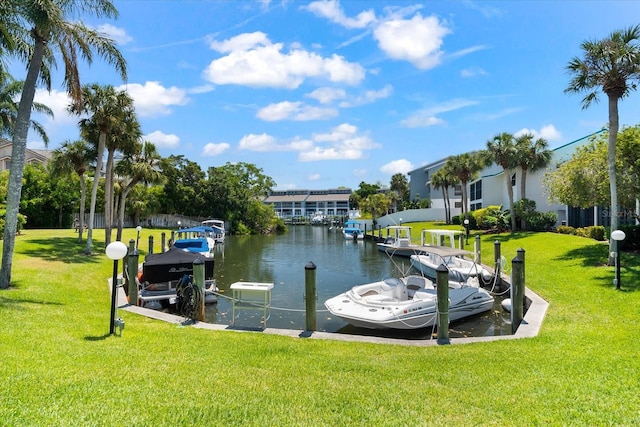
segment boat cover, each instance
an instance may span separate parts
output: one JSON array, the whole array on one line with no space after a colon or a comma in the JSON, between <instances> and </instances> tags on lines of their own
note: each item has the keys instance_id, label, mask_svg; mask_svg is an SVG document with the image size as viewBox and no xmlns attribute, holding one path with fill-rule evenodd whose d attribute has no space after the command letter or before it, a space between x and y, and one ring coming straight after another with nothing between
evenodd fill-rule
<instances>
[{"instance_id":1,"label":"boat cover","mask_svg":"<svg viewBox=\"0 0 640 427\"><path fill-rule=\"evenodd\" d=\"M204 261L205 265L205 279L212 279L214 272L214 258L206 258L199 254L184 251L178 248L172 247L166 252L147 255L143 264L143 276L142 280L151 283L157 283L178 280L185 274L189 275L193 274L193 262L198 258Z\"/></svg>"}]
</instances>

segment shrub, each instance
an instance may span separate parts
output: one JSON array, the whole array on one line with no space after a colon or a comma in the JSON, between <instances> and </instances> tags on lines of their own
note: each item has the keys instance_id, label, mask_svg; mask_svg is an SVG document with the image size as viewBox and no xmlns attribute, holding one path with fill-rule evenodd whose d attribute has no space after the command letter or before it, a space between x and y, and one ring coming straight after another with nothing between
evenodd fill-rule
<instances>
[{"instance_id":1,"label":"shrub","mask_svg":"<svg viewBox=\"0 0 640 427\"><path fill-rule=\"evenodd\" d=\"M502 210L501 206L489 206L486 208L482 208L472 212L472 215L478 229L491 229L504 230L509 228L509 212Z\"/></svg>"},{"instance_id":2,"label":"shrub","mask_svg":"<svg viewBox=\"0 0 640 427\"><path fill-rule=\"evenodd\" d=\"M575 228L571 226L561 225L562 226L558 226L556 230L558 233L562 234L577 235L576 230Z\"/></svg>"},{"instance_id":3,"label":"shrub","mask_svg":"<svg viewBox=\"0 0 640 427\"><path fill-rule=\"evenodd\" d=\"M549 231L553 229L557 221L557 214L554 212L547 212L543 213L539 212L533 212L528 215L527 222L527 229L534 231Z\"/></svg>"}]
</instances>

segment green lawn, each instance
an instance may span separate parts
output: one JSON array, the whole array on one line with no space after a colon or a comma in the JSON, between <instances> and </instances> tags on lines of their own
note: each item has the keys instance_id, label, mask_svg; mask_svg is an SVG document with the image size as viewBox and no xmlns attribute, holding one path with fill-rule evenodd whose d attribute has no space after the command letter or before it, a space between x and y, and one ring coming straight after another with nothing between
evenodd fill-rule
<instances>
[{"instance_id":1,"label":"green lawn","mask_svg":"<svg viewBox=\"0 0 640 427\"><path fill-rule=\"evenodd\" d=\"M101 240L96 241L94 256L83 256L84 244L77 244L72 230L27 230L17 238L13 274L15 288L0 292L0 425L13 426L126 426L214 426L293 426L574 425L640 425L640 256L622 254L622 291L616 291L612 283L614 268L604 266L608 249L607 244L569 235L524 233L482 236L483 259L493 259L493 241L501 241L503 254L510 260L520 246L526 250L526 285L551 303L540 334L537 338L449 346L417 347L305 339L255 333L212 331L173 325L121 311L127 325L122 337L108 336L110 299L107 282L113 266L104 254ZM142 243L153 233L159 246L160 230L143 230ZM125 241L135 237L135 230L126 230ZM101 239L102 229L94 234Z\"/></svg>"}]
</instances>

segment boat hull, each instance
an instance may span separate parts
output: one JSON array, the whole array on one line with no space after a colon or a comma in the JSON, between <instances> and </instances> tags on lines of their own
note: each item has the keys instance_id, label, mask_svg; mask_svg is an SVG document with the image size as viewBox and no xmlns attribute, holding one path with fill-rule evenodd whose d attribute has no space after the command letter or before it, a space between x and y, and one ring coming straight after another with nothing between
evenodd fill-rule
<instances>
[{"instance_id":1,"label":"boat hull","mask_svg":"<svg viewBox=\"0 0 640 427\"><path fill-rule=\"evenodd\" d=\"M395 279L395 282L386 281L357 286L346 292L327 300L324 304L331 314L340 318L353 326L371 329L417 329L431 327L437 324L437 292L429 281L427 286L413 291L407 281L403 279ZM493 306L494 299L486 290L471 286L460 286L456 288L451 288L449 294L450 303L449 312L449 320L454 321L490 310Z\"/></svg>"}]
</instances>

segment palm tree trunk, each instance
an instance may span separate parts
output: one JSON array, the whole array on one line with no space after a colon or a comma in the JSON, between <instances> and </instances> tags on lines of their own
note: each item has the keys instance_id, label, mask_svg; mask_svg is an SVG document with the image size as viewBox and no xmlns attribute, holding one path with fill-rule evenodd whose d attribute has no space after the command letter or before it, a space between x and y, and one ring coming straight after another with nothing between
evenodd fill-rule
<instances>
[{"instance_id":1,"label":"palm tree trunk","mask_svg":"<svg viewBox=\"0 0 640 427\"><path fill-rule=\"evenodd\" d=\"M78 239L78 243L82 242L83 231L84 227L84 215L86 200L86 185L84 173L79 176L80 180L81 192L80 207L79 218Z\"/></svg>"},{"instance_id":2,"label":"palm tree trunk","mask_svg":"<svg viewBox=\"0 0 640 427\"><path fill-rule=\"evenodd\" d=\"M104 152L106 139L106 133L101 130L98 142L98 150L95 173L92 188L90 207L88 230L87 237L87 244L85 252L87 254L91 254L92 248L92 233L95 221L95 212L97 193L103 161L102 160Z\"/></svg>"},{"instance_id":3,"label":"palm tree trunk","mask_svg":"<svg viewBox=\"0 0 640 427\"><path fill-rule=\"evenodd\" d=\"M6 289L10 287L13 254L17 229L17 223L21 194L25 160L25 154L28 132L30 124L31 109L35 95L37 79L40 72L45 48L44 42L36 37L33 53L28 66L28 70L19 104L12 142L12 154L7 194L5 223L2 258L2 265L0 271L0 289Z\"/></svg>"},{"instance_id":4,"label":"palm tree trunk","mask_svg":"<svg viewBox=\"0 0 640 427\"><path fill-rule=\"evenodd\" d=\"M105 175L105 246L111 242L111 233L113 221L113 205L114 201L113 192L113 166L114 150L109 149L108 152Z\"/></svg>"},{"instance_id":5,"label":"palm tree trunk","mask_svg":"<svg viewBox=\"0 0 640 427\"><path fill-rule=\"evenodd\" d=\"M608 99L609 119L608 161L608 168L610 184L610 197L611 201L610 208L610 230L612 232L618 229L618 212L617 185L615 163L616 146L619 127L618 104L618 100L615 96L609 95ZM615 241L610 236L610 247L609 252L608 265L614 265L615 259L611 255L616 249Z\"/></svg>"},{"instance_id":6,"label":"palm tree trunk","mask_svg":"<svg viewBox=\"0 0 640 427\"><path fill-rule=\"evenodd\" d=\"M505 182L506 182L508 198L510 206L509 205L510 214L511 230L513 233L516 229L516 218L515 211L513 208L513 188L511 182L511 177L512 173L510 169L505 169Z\"/></svg>"}]
</instances>

